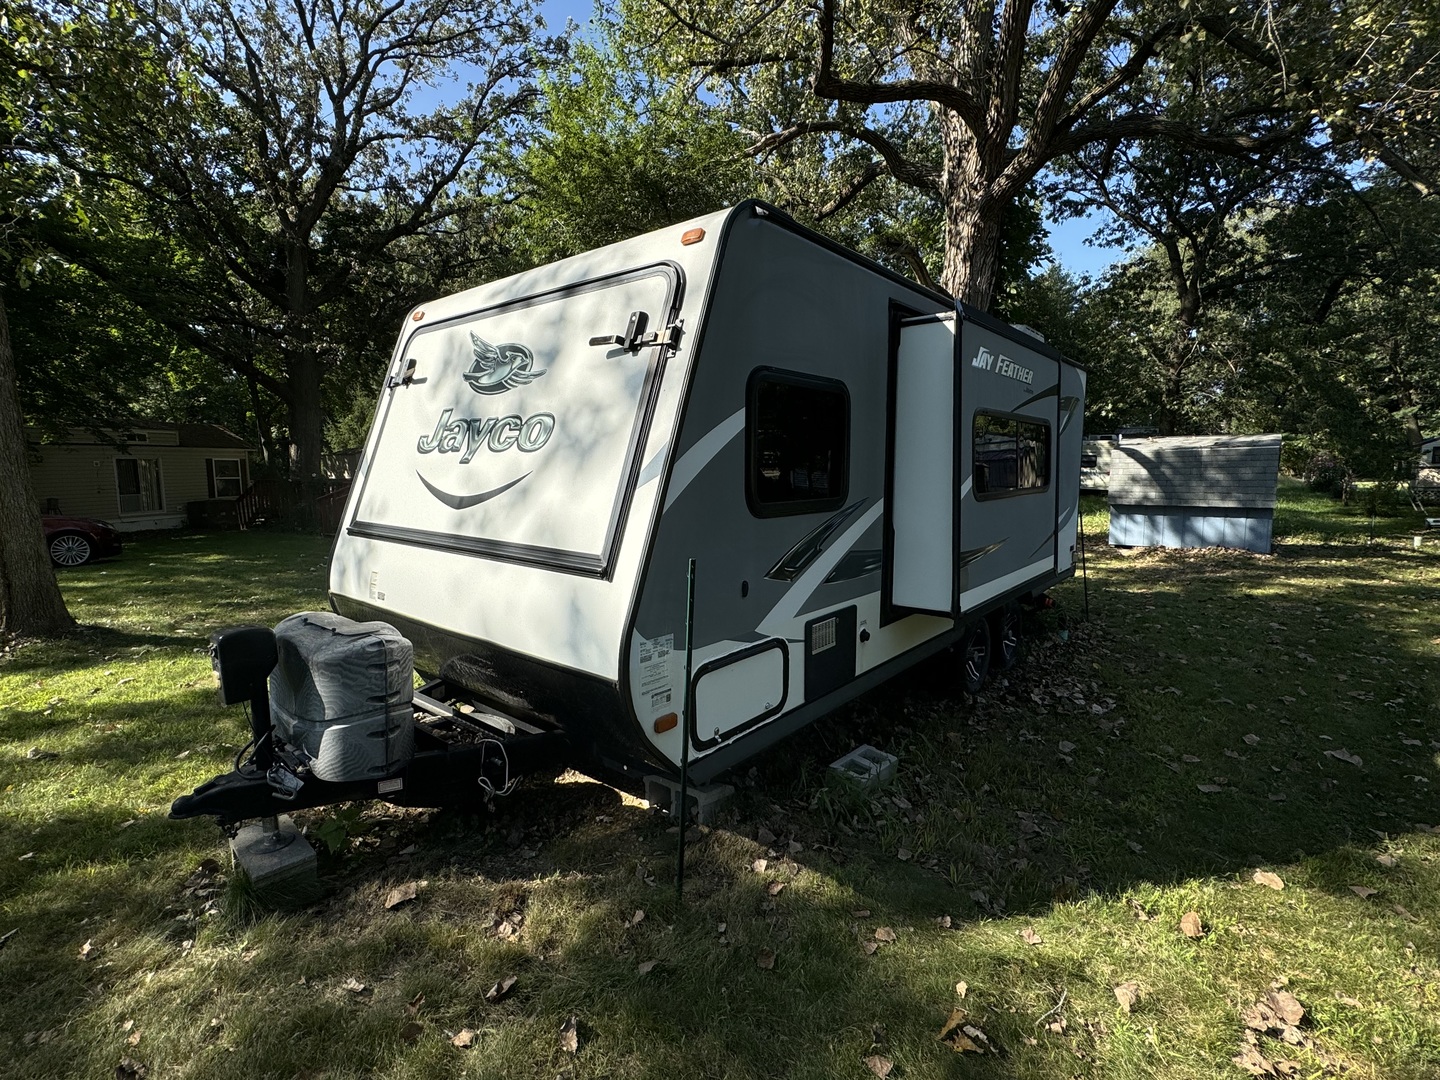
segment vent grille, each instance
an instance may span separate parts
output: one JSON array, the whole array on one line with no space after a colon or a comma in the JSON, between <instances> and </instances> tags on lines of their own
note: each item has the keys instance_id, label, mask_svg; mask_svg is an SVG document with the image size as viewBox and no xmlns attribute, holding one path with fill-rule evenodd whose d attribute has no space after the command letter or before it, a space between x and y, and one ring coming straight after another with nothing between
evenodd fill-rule
<instances>
[{"instance_id":1,"label":"vent grille","mask_svg":"<svg viewBox=\"0 0 1440 1080\"><path fill-rule=\"evenodd\" d=\"M830 649L836 645L837 637L838 618L833 617L815 624L811 627L810 640L810 652L812 656Z\"/></svg>"}]
</instances>

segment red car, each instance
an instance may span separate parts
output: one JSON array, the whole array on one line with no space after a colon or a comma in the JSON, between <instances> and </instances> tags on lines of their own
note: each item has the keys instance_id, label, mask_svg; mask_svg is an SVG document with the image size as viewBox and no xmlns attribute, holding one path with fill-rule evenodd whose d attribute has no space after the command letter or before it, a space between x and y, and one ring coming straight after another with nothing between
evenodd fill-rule
<instances>
[{"instance_id":1,"label":"red car","mask_svg":"<svg viewBox=\"0 0 1440 1080\"><path fill-rule=\"evenodd\" d=\"M43 515L42 519L45 541L52 562L58 567L70 567L82 565L96 559L120 555L122 548L119 534L110 523L98 519Z\"/></svg>"}]
</instances>

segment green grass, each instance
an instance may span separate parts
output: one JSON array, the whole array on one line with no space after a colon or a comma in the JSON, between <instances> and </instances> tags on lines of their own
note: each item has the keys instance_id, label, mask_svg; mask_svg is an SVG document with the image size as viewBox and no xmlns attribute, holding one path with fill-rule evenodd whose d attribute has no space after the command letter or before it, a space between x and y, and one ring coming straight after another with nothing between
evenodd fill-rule
<instances>
[{"instance_id":1,"label":"green grass","mask_svg":"<svg viewBox=\"0 0 1440 1080\"><path fill-rule=\"evenodd\" d=\"M1087 501L1089 621L1079 580L1056 590L1062 605L1032 628L1026 662L967 703L940 662L892 683L794 738L742 776L724 824L693 839L684 905L671 888L675 836L631 799L577 775L526 783L489 818L371 806L350 822L338 854L320 854L325 897L301 911L266 912L232 879L214 826L165 820L169 800L225 769L247 734L241 713L217 707L203 641L213 628L324 606L325 541L265 533L143 539L120 560L62 574L68 602L87 629L62 643L23 643L0 664L0 933L17 930L0 950L0 1042L7 1077L109 1076L126 1057L160 1077L870 1077L862 1058L880 1051L903 1077L1238 1077L1244 1010L1280 980L1307 1008L1301 1048L1260 1037L1267 1057L1295 1059L1302 1075L1415 1079L1440 1075L1440 857L1437 754L1440 749L1440 543L1413 550L1411 519L1371 520L1286 486L1275 553L1116 551L1104 545L1104 501ZM873 799L825 786L825 764L863 740L900 757L897 783ZM957 1003L1001 1052L961 1056L935 1038ZM385 911L389 888L424 881L416 901ZM1131 980L1141 988L1133 1013L1118 1008L1112 987ZM560 1049L560 1023L580 1019L579 1053ZM1192 941L1177 925L1193 909L1208 932ZM1251 882L1257 867L1280 874L1283 892ZM513 974L512 994L488 1004L486 990ZM469 1050L448 1041L464 1028L477 1032ZM865 954L880 926L896 937ZM312 829L335 812L298 815Z\"/></svg>"}]
</instances>

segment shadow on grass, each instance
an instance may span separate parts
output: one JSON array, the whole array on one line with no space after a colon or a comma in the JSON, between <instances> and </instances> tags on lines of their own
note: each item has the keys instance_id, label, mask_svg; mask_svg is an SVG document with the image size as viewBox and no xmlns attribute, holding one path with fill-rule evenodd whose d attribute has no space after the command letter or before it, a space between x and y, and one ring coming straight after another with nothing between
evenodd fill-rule
<instances>
[{"instance_id":1,"label":"shadow on grass","mask_svg":"<svg viewBox=\"0 0 1440 1080\"><path fill-rule=\"evenodd\" d=\"M104 1075L126 1054L176 1076L251 1077L275 1061L286 1075L586 1074L595 1059L612 1076L829 1076L856 1071L882 1025L887 1052L938 1076L961 1060L933 1041L962 976L978 988L966 1003L1007 1056L963 1058L968 1076L1022 1076L1017 1056L1060 1076L1077 1061L1069 1048L1027 1047L1060 987L1110 983L1088 958L1029 949L998 918L1041 915L1091 894L1149 905L1158 887L1244 873L1256 865L1294 864L1294 880L1353 903L1357 937L1380 916L1350 890L1378 880L1372 846L1434 817L1424 778L1435 779L1434 558L1393 552L1335 560L1328 546L1284 548L1276 555L1149 553L1126 557L1091 541L1092 624L1034 627L1027 663L971 703L954 698L945 660L878 690L788 741L744 772L728 826L695 837L683 906L670 888L676 838L656 819L597 783L527 783L491 817L375 810L342 858L321 860L331 895L298 916L204 920L183 883L200 858L217 850L209 826L147 818L126 828L119 808L91 808L6 834L0 908L20 933L0 955L0 975L22 1006L7 1025L20 1076ZM195 689L141 704L152 713L187 717L181 728L128 735L119 708L47 769L131 769L174 759L179 735L218 715L209 692ZM871 798L825 787L825 766L861 741L900 757L896 784ZM33 712L6 721L4 736L17 745L56 728ZM408 879L431 882L414 904L385 911L387 889ZM560 1050L557 1024L569 1014L582 1018L582 1054ZM1134 916L1098 907L1085 915L1120 936ZM1234 1052L1234 1038L1192 1049L1199 1061L1225 1060ZM484 991L510 974L520 978L509 999L489 1005ZM479 1031L475 1049L461 1053L447 1039L462 1027ZM898 941L864 955L880 925L896 929ZM20 1035L54 1026L63 1037L22 1047ZM129 1049L122 1022L138 1015L143 1039ZM984 986L1028 988L1011 999L986 998ZM523 911L523 932L508 939L497 928ZM103 948L96 962L74 957L88 938ZM224 737L243 738L243 721L231 711ZM1435 946L1427 927L1414 928L1420 950ZM27 761L3 783L29 783Z\"/></svg>"}]
</instances>

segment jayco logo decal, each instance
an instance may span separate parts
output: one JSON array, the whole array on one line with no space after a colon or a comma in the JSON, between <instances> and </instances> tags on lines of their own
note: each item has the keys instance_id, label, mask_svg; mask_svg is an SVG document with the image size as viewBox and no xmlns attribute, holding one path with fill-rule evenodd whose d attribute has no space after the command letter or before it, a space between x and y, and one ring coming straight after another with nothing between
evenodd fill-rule
<instances>
[{"instance_id":1,"label":"jayco logo decal","mask_svg":"<svg viewBox=\"0 0 1440 1080\"><path fill-rule=\"evenodd\" d=\"M527 454L540 450L550 440L556 425L554 413L540 412L526 417L516 414L494 417L454 417L454 409L447 408L442 411L432 432L417 439L416 449L420 455L458 453L460 464L469 464L482 448L494 453L502 453L514 449ZM473 364L463 375L464 380L477 394L494 395L529 384L546 373L546 369L536 370L534 356L530 349L517 343L491 344L472 332L470 336L474 351ZM420 474L419 480L437 500L457 510L466 509L502 494L528 477L528 473L488 491L465 495L443 491Z\"/></svg>"},{"instance_id":2,"label":"jayco logo decal","mask_svg":"<svg viewBox=\"0 0 1440 1080\"><path fill-rule=\"evenodd\" d=\"M547 412L538 413L526 418L516 415L493 417L452 419L453 409L444 409L434 430L429 436L421 436L416 444L419 453L461 453L460 464L468 464L482 447L497 453L515 448L526 453L538 451L548 442L555 428L555 416Z\"/></svg>"},{"instance_id":3,"label":"jayco logo decal","mask_svg":"<svg viewBox=\"0 0 1440 1080\"><path fill-rule=\"evenodd\" d=\"M534 356L530 349L518 343L506 343L494 346L471 331L470 336L474 351L474 359L471 368L462 376L476 393L487 395L499 394L516 387L525 385L545 374L545 369L534 370Z\"/></svg>"},{"instance_id":4,"label":"jayco logo decal","mask_svg":"<svg viewBox=\"0 0 1440 1080\"><path fill-rule=\"evenodd\" d=\"M987 348L981 346L972 362L973 367L993 372L999 375L1010 378L1027 386L1033 384L1033 370L1016 363L1007 356L994 354Z\"/></svg>"}]
</instances>

